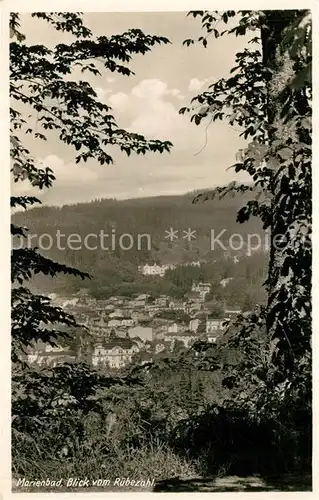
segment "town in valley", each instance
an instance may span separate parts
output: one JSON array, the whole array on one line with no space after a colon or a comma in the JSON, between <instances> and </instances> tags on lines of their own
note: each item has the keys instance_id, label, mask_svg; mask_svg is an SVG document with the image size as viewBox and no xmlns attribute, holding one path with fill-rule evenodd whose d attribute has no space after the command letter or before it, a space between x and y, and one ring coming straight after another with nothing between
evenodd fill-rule
<instances>
[{"instance_id":1,"label":"town in valley","mask_svg":"<svg viewBox=\"0 0 319 500\"><path fill-rule=\"evenodd\" d=\"M163 294L154 298L151 294L143 293L130 297L114 296L104 299L92 298L85 287L72 297L64 297L55 293L50 296L52 302L74 316L79 326L73 338L61 345L38 343L27 351L27 362L41 366L55 366L60 363L79 361L87 362L96 368L106 368L112 370L119 370L131 364L144 364L150 362L181 348L190 348L198 340L216 344L223 333L227 321L242 313L241 309L234 304L226 304L225 300L216 311L216 304L209 300L212 284L208 282L193 282L190 291L182 298L171 297ZM174 265L147 264L139 267L139 272L145 275L158 275L164 277L167 270L172 269ZM220 286L225 289L233 278L221 279ZM189 263L189 266L200 267L201 263L198 261Z\"/></svg>"}]
</instances>

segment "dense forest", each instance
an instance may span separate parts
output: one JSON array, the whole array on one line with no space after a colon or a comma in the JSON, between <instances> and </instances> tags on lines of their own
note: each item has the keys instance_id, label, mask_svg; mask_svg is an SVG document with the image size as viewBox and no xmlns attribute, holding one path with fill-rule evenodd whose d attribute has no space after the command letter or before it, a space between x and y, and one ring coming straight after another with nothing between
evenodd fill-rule
<instances>
[{"instance_id":1,"label":"dense forest","mask_svg":"<svg viewBox=\"0 0 319 500\"><path fill-rule=\"evenodd\" d=\"M197 193L189 193L182 196L167 196L126 200L121 201L104 199L85 204L68 205L61 207L41 207L14 214L13 221L29 228L29 234L42 235L46 234L52 237L53 247L41 253L60 262L77 267L89 273L91 277L84 285L95 298L105 298L116 294L129 296L135 293L150 293L155 296L162 294L181 297L190 290L193 281L207 281L214 284L214 292L222 297L223 291L219 281L229 277L236 278L228 290L228 299L230 303L238 303L235 297L240 289L239 302L247 303L247 296L255 303L264 303L265 297L262 285L265 280L268 257L265 234L258 219L254 218L247 224L237 225L236 220L236 213L253 195L230 195L203 203L193 204ZM57 240L55 236L57 229L65 235L64 244L68 236L76 233L84 240L85 234L98 234L102 230L111 236L113 228L116 237L113 249L110 237L105 241L110 250L105 250L99 246L93 251L82 246L81 250L61 249L57 248ZM83 286L82 280L71 276L60 276L54 280L37 275L32 283L42 292L57 292L68 295L79 291ZM176 264L177 269L167 271L164 278L158 276L146 277L140 273L137 266L147 264ZM172 242L165 239L165 231L171 227L178 230L191 228L196 230L196 238L191 241L181 238ZM134 238L135 244L130 250L122 250L118 243L118 236L128 233ZM229 247L229 236L235 232L241 234L244 242L244 246L236 251ZM263 245L256 251L247 249L247 238L248 234L258 234ZM227 250L217 243L213 250L211 246L211 229L217 235L224 230L220 240ZM150 234L150 249L146 241L137 249L137 234ZM199 260L201 267L183 267L182 263L188 263ZM238 265L233 262L233 256L238 256Z\"/></svg>"}]
</instances>

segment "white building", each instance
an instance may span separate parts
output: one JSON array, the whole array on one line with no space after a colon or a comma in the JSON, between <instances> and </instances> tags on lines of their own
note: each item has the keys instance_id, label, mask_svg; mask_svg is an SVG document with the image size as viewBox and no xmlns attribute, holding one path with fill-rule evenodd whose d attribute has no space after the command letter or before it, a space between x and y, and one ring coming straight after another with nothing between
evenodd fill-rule
<instances>
[{"instance_id":1,"label":"white building","mask_svg":"<svg viewBox=\"0 0 319 500\"><path fill-rule=\"evenodd\" d=\"M112 368L118 369L123 367L132 361L132 357L139 351L139 347L135 342L128 338L113 338L108 341L104 343L101 343L95 346L92 356L92 362L93 366L108 366Z\"/></svg>"},{"instance_id":2,"label":"white building","mask_svg":"<svg viewBox=\"0 0 319 500\"><path fill-rule=\"evenodd\" d=\"M195 281L192 285L192 287L191 291L193 292L197 292L202 300L204 300L206 295L210 292L211 288L211 284L209 283L205 283L199 282L201 283L195 283Z\"/></svg>"},{"instance_id":3,"label":"white building","mask_svg":"<svg viewBox=\"0 0 319 500\"><path fill-rule=\"evenodd\" d=\"M185 312L185 311L187 307L187 303L183 302L184 301L172 300L174 301L170 301L169 305L169 309L174 310L180 310Z\"/></svg>"},{"instance_id":4,"label":"white building","mask_svg":"<svg viewBox=\"0 0 319 500\"><path fill-rule=\"evenodd\" d=\"M159 352L163 352L165 349L166 348L164 343L157 343L155 346L155 353L158 354Z\"/></svg>"},{"instance_id":5,"label":"white building","mask_svg":"<svg viewBox=\"0 0 319 500\"><path fill-rule=\"evenodd\" d=\"M77 357L77 352L68 348L59 346L53 346L39 342L34 346L28 349L27 357L27 361L31 364L35 363L40 366L48 366L53 367L61 363L75 361Z\"/></svg>"},{"instance_id":6,"label":"white building","mask_svg":"<svg viewBox=\"0 0 319 500\"><path fill-rule=\"evenodd\" d=\"M168 326L167 331L169 334L172 333L178 333L181 329L182 328L181 325L179 325L175 322L169 325Z\"/></svg>"},{"instance_id":7,"label":"white building","mask_svg":"<svg viewBox=\"0 0 319 500\"><path fill-rule=\"evenodd\" d=\"M131 339L134 339L134 337L138 337L144 341L144 342L153 340L153 329L150 327L134 326L136 327L130 328L129 327L128 334Z\"/></svg>"},{"instance_id":8,"label":"white building","mask_svg":"<svg viewBox=\"0 0 319 500\"><path fill-rule=\"evenodd\" d=\"M164 276L166 271L173 267L170 265L160 265L156 264L152 265L146 264L143 266L139 266L138 270L144 275L158 275L162 277Z\"/></svg>"},{"instance_id":9,"label":"white building","mask_svg":"<svg viewBox=\"0 0 319 500\"><path fill-rule=\"evenodd\" d=\"M195 332L196 332L199 326L200 320L197 318L193 318L195 319L191 319L189 323L189 330Z\"/></svg>"},{"instance_id":10,"label":"white building","mask_svg":"<svg viewBox=\"0 0 319 500\"><path fill-rule=\"evenodd\" d=\"M122 322L122 320L120 319L111 319L108 323L108 327L111 328L119 326L121 326Z\"/></svg>"},{"instance_id":11,"label":"white building","mask_svg":"<svg viewBox=\"0 0 319 500\"><path fill-rule=\"evenodd\" d=\"M207 318L206 321L206 333L208 334L222 330L225 328L223 324L224 320L223 319Z\"/></svg>"},{"instance_id":12,"label":"white building","mask_svg":"<svg viewBox=\"0 0 319 500\"><path fill-rule=\"evenodd\" d=\"M129 327L134 326L135 322L132 318L125 318L121 320L121 326L125 326Z\"/></svg>"}]
</instances>

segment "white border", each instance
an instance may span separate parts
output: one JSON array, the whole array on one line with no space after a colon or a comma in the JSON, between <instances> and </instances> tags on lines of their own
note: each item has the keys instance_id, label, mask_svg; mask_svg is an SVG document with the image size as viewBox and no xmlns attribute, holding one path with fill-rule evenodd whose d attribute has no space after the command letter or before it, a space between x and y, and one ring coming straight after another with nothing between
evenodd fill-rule
<instances>
[{"instance_id":1,"label":"white border","mask_svg":"<svg viewBox=\"0 0 319 500\"><path fill-rule=\"evenodd\" d=\"M124 12L146 12L204 10L250 9L254 10L271 9L312 9L313 20L314 50L313 80L315 91L318 84L318 61L319 53L317 49L319 33L319 3L314 0L269 0L265 1L237 0L165 0L56 0L0 0L1 40L0 116L2 165L1 169L0 198L2 205L0 214L1 228L1 239L0 256L1 276L0 315L2 328L0 334L1 411L0 440L1 459L0 466L0 497L19 499L39 497L50 498L54 495L77 499L100 498L105 494L111 499L132 496L136 498L147 498L153 493L61 493L31 493L27 494L11 493L10 404L10 283L9 269L10 241L9 231L10 211L8 201L10 191L9 168L9 141L8 86L9 77L8 64L8 43L9 39L8 16L10 11L22 12L43 11ZM319 265L316 261L317 249L319 250L319 213L317 201L319 197L317 164L319 168L319 156L318 152L319 136L318 132L319 124L318 116L319 104L317 93L314 93L313 140L313 249L314 253L313 274L313 344L314 358L313 371L314 393L313 407L314 423L319 415L317 381L319 382L319 369L317 358L319 347L319 338L316 338L316 333L319 329L319 316L316 312L316 304L319 304ZM317 476L318 468L318 433L314 424L313 488L313 492L297 493L264 493L249 493L249 499L262 498L279 498L284 495L288 498L311 498L319 492ZM181 498L201 498L202 493L155 493L159 495ZM243 498L248 494L244 493L227 493L227 498ZM214 493L214 498L218 500L226 496L222 493Z\"/></svg>"}]
</instances>

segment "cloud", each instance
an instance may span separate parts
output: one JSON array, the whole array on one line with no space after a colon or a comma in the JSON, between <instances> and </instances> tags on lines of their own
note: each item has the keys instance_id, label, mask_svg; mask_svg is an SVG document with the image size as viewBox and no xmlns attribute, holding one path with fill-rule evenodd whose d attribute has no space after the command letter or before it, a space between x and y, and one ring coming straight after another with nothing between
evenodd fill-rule
<instances>
[{"instance_id":1,"label":"cloud","mask_svg":"<svg viewBox=\"0 0 319 500\"><path fill-rule=\"evenodd\" d=\"M85 165L81 164L70 163L66 164L63 159L55 155L49 155L42 160L44 165L50 167L53 171L56 177L55 185L61 184L66 185L74 185L74 182L79 183L87 183L94 182L97 178L97 174Z\"/></svg>"},{"instance_id":2,"label":"cloud","mask_svg":"<svg viewBox=\"0 0 319 500\"><path fill-rule=\"evenodd\" d=\"M184 98L179 89L175 88L170 89L167 83L159 79L153 78L142 80L127 94L121 92L110 96L108 100L114 110L120 112L126 120L126 128L130 131L142 134L149 138L155 138L165 140L172 140L174 144L183 142L185 138L184 133L189 126L186 122L185 118L178 114L179 107L173 104L172 97L180 100Z\"/></svg>"},{"instance_id":3,"label":"cloud","mask_svg":"<svg viewBox=\"0 0 319 500\"><path fill-rule=\"evenodd\" d=\"M108 96L107 100L114 109L114 116L118 112L118 119L123 122L123 127L130 131L143 134L148 138L155 138L170 141L175 145L169 154L140 156L132 155L127 159L115 148L111 153L116 161L114 166L102 166L94 161L89 161L85 164L77 164L62 160L63 150L53 149L54 154L41 154L42 162L53 169L56 179L52 188L43 192L35 191L26 183L18 183L19 194L26 194L38 196L44 204L55 205L90 201L95 198L115 197L119 199L134 197L179 193L225 183L234 179L234 172L225 169L234 162L236 150L243 145L236 132L229 129L228 123L213 123L207 131L207 139L204 127L197 127L190 123L189 117L178 114L179 104L178 99L183 96L174 88L170 89L164 81L157 79L146 79L141 81L127 93L119 92ZM243 174L239 174L237 180L245 180ZM200 155L193 156L200 150Z\"/></svg>"},{"instance_id":4,"label":"cloud","mask_svg":"<svg viewBox=\"0 0 319 500\"><path fill-rule=\"evenodd\" d=\"M171 89L173 90L168 90L167 94L173 95L172 96L177 98L178 100L182 100L186 97L185 96L181 94L180 90L176 88Z\"/></svg>"},{"instance_id":5,"label":"cloud","mask_svg":"<svg viewBox=\"0 0 319 500\"><path fill-rule=\"evenodd\" d=\"M132 88L131 92L128 94L121 92L111 95L108 99L111 106L117 111L122 112L129 111L129 109L134 112L135 116L142 110L144 106L152 106L154 102L163 101L165 100L166 96L171 96L181 100L185 97L181 95L179 88L169 89L167 83L159 79L144 79L139 84Z\"/></svg>"},{"instance_id":6,"label":"cloud","mask_svg":"<svg viewBox=\"0 0 319 500\"><path fill-rule=\"evenodd\" d=\"M109 100L110 105L115 109L120 112L124 112L128 107L129 103L129 96L123 92L119 92L110 96L108 100Z\"/></svg>"},{"instance_id":7,"label":"cloud","mask_svg":"<svg viewBox=\"0 0 319 500\"><path fill-rule=\"evenodd\" d=\"M146 79L141 81L138 85L133 88L131 92L133 96L136 96L148 100L157 99L164 95L168 93L168 87L166 83L161 80L157 79Z\"/></svg>"},{"instance_id":8,"label":"cloud","mask_svg":"<svg viewBox=\"0 0 319 500\"><path fill-rule=\"evenodd\" d=\"M159 79L144 79L136 86L132 90L132 95L142 98L147 99L156 99L162 96L170 95L171 96L176 97L180 95L180 90L176 88L169 89L167 83Z\"/></svg>"},{"instance_id":9,"label":"cloud","mask_svg":"<svg viewBox=\"0 0 319 500\"><path fill-rule=\"evenodd\" d=\"M196 78L192 78L194 79L191 79L189 84L188 89L190 92L197 91L199 91L205 84L209 79L200 80Z\"/></svg>"}]
</instances>

